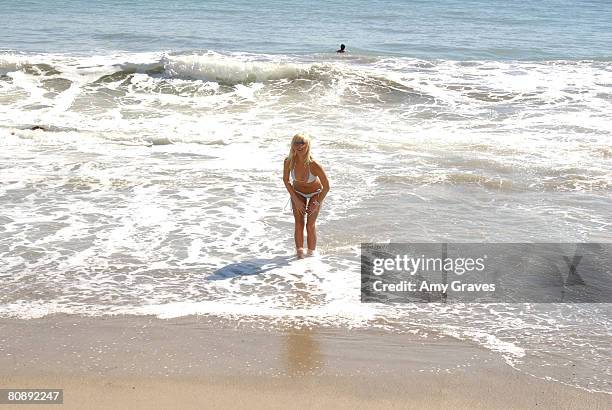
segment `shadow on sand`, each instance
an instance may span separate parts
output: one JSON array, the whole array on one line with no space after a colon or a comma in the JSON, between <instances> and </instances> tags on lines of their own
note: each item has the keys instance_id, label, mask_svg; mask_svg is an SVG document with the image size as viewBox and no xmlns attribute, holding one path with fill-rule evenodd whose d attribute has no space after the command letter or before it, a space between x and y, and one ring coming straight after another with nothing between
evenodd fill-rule
<instances>
[{"instance_id":1,"label":"shadow on sand","mask_svg":"<svg viewBox=\"0 0 612 410\"><path fill-rule=\"evenodd\" d=\"M207 278L209 280L220 280L229 279L240 276L245 276L256 275L267 272L267 271L289 265L290 262L297 258L294 256L277 256L277 257L266 259L254 259L233 263L225 266L215 271L212 275Z\"/></svg>"}]
</instances>

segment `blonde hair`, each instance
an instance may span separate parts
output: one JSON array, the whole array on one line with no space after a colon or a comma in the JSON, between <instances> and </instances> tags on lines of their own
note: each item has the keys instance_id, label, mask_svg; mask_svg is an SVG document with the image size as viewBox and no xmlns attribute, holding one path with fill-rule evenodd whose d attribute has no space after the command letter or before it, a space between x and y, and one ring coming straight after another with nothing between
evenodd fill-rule
<instances>
[{"instance_id":1,"label":"blonde hair","mask_svg":"<svg viewBox=\"0 0 612 410\"><path fill-rule=\"evenodd\" d=\"M304 141L306 144L306 149L304 163L307 167L313 161L310 150L311 148L311 141L310 137L302 133L298 133L293 136L292 140L289 154L287 158L289 162L289 169L293 169L295 165L297 157L297 153L294 148L294 143L297 142Z\"/></svg>"}]
</instances>

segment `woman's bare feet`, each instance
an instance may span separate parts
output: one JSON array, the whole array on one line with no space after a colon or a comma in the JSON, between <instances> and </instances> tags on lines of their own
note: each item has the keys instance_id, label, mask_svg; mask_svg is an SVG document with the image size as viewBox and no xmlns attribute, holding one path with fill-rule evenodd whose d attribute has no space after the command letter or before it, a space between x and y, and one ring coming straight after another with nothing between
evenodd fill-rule
<instances>
[{"instance_id":1,"label":"woman's bare feet","mask_svg":"<svg viewBox=\"0 0 612 410\"><path fill-rule=\"evenodd\" d=\"M296 251L298 260L299 259L303 259L305 255L304 254L304 249L302 248L297 248Z\"/></svg>"}]
</instances>

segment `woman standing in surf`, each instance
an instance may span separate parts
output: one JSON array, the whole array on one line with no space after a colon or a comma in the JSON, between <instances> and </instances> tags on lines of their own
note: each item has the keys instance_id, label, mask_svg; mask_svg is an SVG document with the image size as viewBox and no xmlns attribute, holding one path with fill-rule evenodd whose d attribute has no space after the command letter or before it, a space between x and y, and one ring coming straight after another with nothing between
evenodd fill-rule
<instances>
[{"instance_id":1,"label":"woman standing in surf","mask_svg":"<svg viewBox=\"0 0 612 410\"><path fill-rule=\"evenodd\" d=\"M307 238L307 254L311 256L316 248L317 239L315 223L323 201L329 190L329 182L324 170L311 156L311 142L309 137L303 134L296 134L292 140L289 154L284 162L283 181L290 195L295 223L294 239L298 258L302 258L304 254L304 228L306 228Z\"/></svg>"}]
</instances>

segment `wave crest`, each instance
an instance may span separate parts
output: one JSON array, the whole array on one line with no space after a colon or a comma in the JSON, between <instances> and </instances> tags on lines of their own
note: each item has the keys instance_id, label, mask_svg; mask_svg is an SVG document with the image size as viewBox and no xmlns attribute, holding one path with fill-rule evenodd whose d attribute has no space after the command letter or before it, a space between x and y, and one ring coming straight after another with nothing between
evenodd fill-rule
<instances>
[{"instance_id":1,"label":"wave crest","mask_svg":"<svg viewBox=\"0 0 612 410\"><path fill-rule=\"evenodd\" d=\"M295 79L308 76L313 64L303 64L285 61L265 61L246 58L239 58L213 53L203 55L164 56L161 61L163 65L165 73L173 77L211 81L229 85L241 83L261 82L271 80Z\"/></svg>"}]
</instances>

